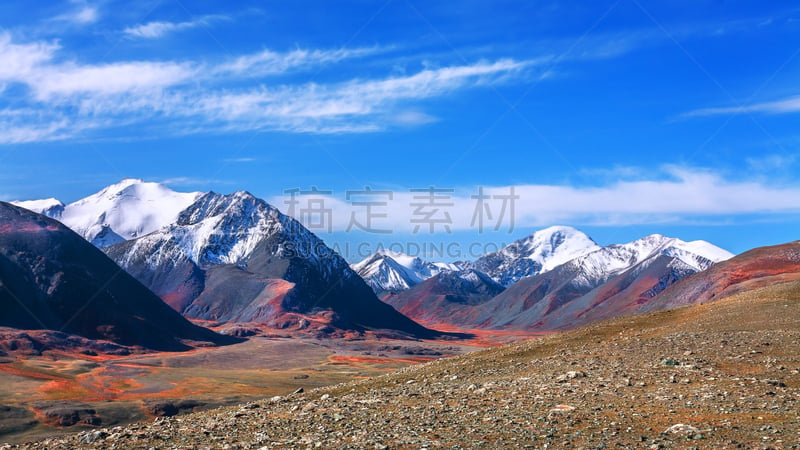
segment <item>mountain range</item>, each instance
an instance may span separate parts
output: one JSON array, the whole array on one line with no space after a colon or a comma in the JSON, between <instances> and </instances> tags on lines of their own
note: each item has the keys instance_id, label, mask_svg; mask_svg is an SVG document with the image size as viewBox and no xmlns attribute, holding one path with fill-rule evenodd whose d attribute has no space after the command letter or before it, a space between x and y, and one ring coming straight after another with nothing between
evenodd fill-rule
<instances>
[{"instance_id":1,"label":"mountain range","mask_svg":"<svg viewBox=\"0 0 800 450\"><path fill-rule=\"evenodd\" d=\"M282 329L296 329L327 333L337 330L390 330L416 337L431 337L439 334L418 325L379 300L372 291L344 260L307 229L266 202L242 191L227 195L213 193L177 193L160 184L126 179L90 196L65 206L53 199L15 203L60 220L104 251L122 267L185 317L217 323L254 323Z\"/></svg>"},{"instance_id":2,"label":"mountain range","mask_svg":"<svg viewBox=\"0 0 800 450\"><path fill-rule=\"evenodd\" d=\"M328 333L338 330L393 330L417 337L431 337L436 333L417 324L454 326L469 329L526 330L533 331L566 328L616 315L643 310L648 302L677 281L729 258L733 255L705 241L688 242L655 234L629 243L600 246L586 234L572 227L555 226L539 230L501 249L471 261L448 263L426 261L418 257L382 250L351 266L298 222L245 191L226 195L215 193L177 193L160 184L128 179L67 206L53 199L17 203L63 221L105 252L117 263L184 317L216 323L253 323L271 327Z\"/></svg>"},{"instance_id":3,"label":"mountain range","mask_svg":"<svg viewBox=\"0 0 800 450\"><path fill-rule=\"evenodd\" d=\"M654 234L626 244L617 244L601 247L585 234L571 227L557 226L540 230L472 263L460 263L448 276L436 275L403 291L395 291L383 299L408 316L429 326L452 325L464 328L483 328L503 330L546 330L571 327L597 320L639 310L640 306L677 281L691 274L702 271L734 255L704 241L685 242L679 239ZM454 313L451 307L434 308L447 299L466 298L472 299L466 305L456 299L458 312ZM453 284L451 280L463 273L470 277L472 282ZM381 281L362 273L374 282ZM488 280L475 274L485 274Z\"/></svg>"}]
</instances>

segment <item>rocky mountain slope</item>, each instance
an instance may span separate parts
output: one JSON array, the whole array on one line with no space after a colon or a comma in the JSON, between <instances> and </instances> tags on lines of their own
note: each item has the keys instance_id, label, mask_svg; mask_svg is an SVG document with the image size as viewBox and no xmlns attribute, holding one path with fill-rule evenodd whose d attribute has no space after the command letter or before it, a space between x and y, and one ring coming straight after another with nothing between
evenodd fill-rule
<instances>
[{"instance_id":1,"label":"rocky mountain slope","mask_svg":"<svg viewBox=\"0 0 800 450\"><path fill-rule=\"evenodd\" d=\"M420 337L435 335L378 300L374 293L343 259L297 221L281 213L266 202L240 190L230 195L207 193L181 212L175 222L148 235L106 248L108 255L178 311L191 318L222 322L252 322L273 327L330 331L334 328L355 330L390 329Z\"/></svg>"},{"instance_id":2,"label":"rocky mountain slope","mask_svg":"<svg viewBox=\"0 0 800 450\"><path fill-rule=\"evenodd\" d=\"M794 241L786 244L757 248L738 255L734 258L715 264L708 269L685 278L671 286L652 301L642 306L645 311L668 308L690 304L704 303L758 287L790 281L800 280L800 241Z\"/></svg>"},{"instance_id":3,"label":"rocky mountain slope","mask_svg":"<svg viewBox=\"0 0 800 450\"><path fill-rule=\"evenodd\" d=\"M124 427L99 430L12 448L242 448L640 448L797 448L800 434L799 406L800 360L796 345L800 338L800 283L792 282L749 291L713 303L611 320L544 338L415 366L387 375L227 408Z\"/></svg>"},{"instance_id":4,"label":"rocky mountain slope","mask_svg":"<svg viewBox=\"0 0 800 450\"><path fill-rule=\"evenodd\" d=\"M469 315L473 308L486 302L503 292L505 288L485 274L471 269L466 269L462 271L450 271L441 273L420 283L409 289L385 296L383 300L405 315L421 323L434 328L438 325L457 325L463 323Z\"/></svg>"},{"instance_id":5,"label":"rocky mountain slope","mask_svg":"<svg viewBox=\"0 0 800 450\"><path fill-rule=\"evenodd\" d=\"M54 330L93 339L105 340L128 346L137 346L157 350L185 350L189 348L188 341L209 344L225 343L233 340L192 324L174 311L96 248L59 222L11 204L0 202L0 316L0 326L28 330ZM71 340L63 333L38 334L41 338L57 339L62 344Z\"/></svg>"}]
</instances>

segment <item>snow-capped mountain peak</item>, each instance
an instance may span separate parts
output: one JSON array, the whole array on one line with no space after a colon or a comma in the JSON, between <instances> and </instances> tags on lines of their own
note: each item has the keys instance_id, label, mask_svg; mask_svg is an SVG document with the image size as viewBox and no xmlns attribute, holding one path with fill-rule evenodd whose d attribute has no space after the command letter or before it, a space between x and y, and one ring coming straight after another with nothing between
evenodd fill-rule
<instances>
[{"instance_id":1,"label":"snow-capped mountain peak","mask_svg":"<svg viewBox=\"0 0 800 450\"><path fill-rule=\"evenodd\" d=\"M459 271L458 267L453 264L428 262L418 257L384 249L380 249L360 262L352 265L351 268L362 277L375 292L380 294L390 292L395 293L409 288L442 272Z\"/></svg>"},{"instance_id":2,"label":"snow-capped mountain peak","mask_svg":"<svg viewBox=\"0 0 800 450\"><path fill-rule=\"evenodd\" d=\"M171 235L183 252L193 261L201 265L216 264L239 264L249 255L262 239L282 231L290 219L266 202L245 191L238 191L232 194L226 195L210 192L202 196L180 213L175 223L160 231L154 238L159 239L165 234Z\"/></svg>"},{"instance_id":3,"label":"snow-capped mountain peak","mask_svg":"<svg viewBox=\"0 0 800 450\"><path fill-rule=\"evenodd\" d=\"M698 241L686 242L680 239L667 237L659 234L654 234L619 246L629 250L636 263L660 254L677 258L692 268L697 271L705 270L713 264L730 258L734 255L705 241Z\"/></svg>"},{"instance_id":4,"label":"snow-capped mountain peak","mask_svg":"<svg viewBox=\"0 0 800 450\"><path fill-rule=\"evenodd\" d=\"M574 228L566 226L552 226L533 233L504 247L498 251L487 254L475 261L470 266L489 275L497 282L505 286L509 286L524 277L531 276L548 271L562 264L601 248L586 234Z\"/></svg>"},{"instance_id":5,"label":"snow-capped mountain peak","mask_svg":"<svg viewBox=\"0 0 800 450\"><path fill-rule=\"evenodd\" d=\"M363 329L395 329L421 336L433 334L380 301L343 258L297 221L281 213L268 203L243 190L227 195L210 192L202 195L180 213L174 222L152 233L106 248L106 254L177 310L189 317L205 320L261 323L280 328L295 327L302 329L309 327ZM312 325L304 316L315 318Z\"/></svg>"},{"instance_id":6,"label":"snow-capped mountain peak","mask_svg":"<svg viewBox=\"0 0 800 450\"><path fill-rule=\"evenodd\" d=\"M688 243L679 239L665 236L658 234L652 234L625 244L615 244L603 247L569 262L580 273L575 277L578 282L590 285L596 285L638 265L646 265L662 255L674 258L684 269L692 273L704 270L715 263L731 258L732 254L705 241L695 241Z\"/></svg>"},{"instance_id":7,"label":"snow-capped mountain peak","mask_svg":"<svg viewBox=\"0 0 800 450\"><path fill-rule=\"evenodd\" d=\"M599 247L588 235L574 228L566 226L552 226L535 232L522 240L503 249L505 254L513 254L516 249L525 250L516 254L522 257L542 263L542 270L546 271Z\"/></svg>"},{"instance_id":8,"label":"snow-capped mountain peak","mask_svg":"<svg viewBox=\"0 0 800 450\"><path fill-rule=\"evenodd\" d=\"M183 193L175 192L162 184L151 182L145 182L139 179L128 178L109 186L94 194L65 206L55 199L27 202L18 202L17 205L30 209L36 208L42 213L60 221L97 246L103 247L147 234L175 221L179 213L203 194L198 192Z\"/></svg>"}]
</instances>

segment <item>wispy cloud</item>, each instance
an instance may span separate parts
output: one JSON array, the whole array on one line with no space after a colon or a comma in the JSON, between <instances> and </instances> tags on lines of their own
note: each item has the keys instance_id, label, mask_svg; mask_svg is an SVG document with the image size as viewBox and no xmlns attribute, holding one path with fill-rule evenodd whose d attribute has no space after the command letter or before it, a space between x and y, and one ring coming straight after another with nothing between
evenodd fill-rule
<instances>
[{"instance_id":1,"label":"wispy cloud","mask_svg":"<svg viewBox=\"0 0 800 450\"><path fill-rule=\"evenodd\" d=\"M89 4L85 1L81 0L72 0L68 2L75 6L69 11L53 18L52 21L57 22L64 22L76 25L85 25L97 22L100 17L98 8Z\"/></svg>"},{"instance_id":2,"label":"wispy cloud","mask_svg":"<svg viewBox=\"0 0 800 450\"><path fill-rule=\"evenodd\" d=\"M434 123L440 120L439 118L431 115L424 112L411 110L404 111L399 111L390 118L394 123L403 126L416 126Z\"/></svg>"},{"instance_id":3,"label":"wispy cloud","mask_svg":"<svg viewBox=\"0 0 800 450\"><path fill-rule=\"evenodd\" d=\"M770 173L776 171L786 170L794 164L797 159L797 156L793 154L771 154L758 157L752 157L745 160L746 163L751 170L757 173Z\"/></svg>"},{"instance_id":4,"label":"wispy cloud","mask_svg":"<svg viewBox=\"0 0 800 450\"><path fill-rule=\"evenodd\" d=\"M58 44L45 42L38 42L22 44L16 44L12 42L11 35L7 32L0 32L0 65L0 81L15 81L22 82L30 77L38 67L52 59L54 54L59 48Z\"/></svg>"},{"instance_id":5,"label":"wispy cloud","mask_svg":"<svg viewBox=\"0 0 800 450\"><path fill-rule=\"evenodd\" d=\"M185 81L196 74L198 66L185 63L138 61L105 64L83 65L73 62L53 63L54 58L60 47L57 43L39 42L20 44L13 43L9 33L4 32L0 34L0 58L4 63L0 65L0 82L9 82L27 85L33 93L36 100L42 101L82 94L100 94L104 95L133 92L146 89L159 89Z\"/></svg>"},{"instance_id":6,"label":"wispy cloud","mask_svg":"<svg viewBox=\"0 0 800 450\"><path fill-rule=\"evenodd\" d=\"M298 49L288 52L277 52L266 49L260 52L236 57L232 61L221 64L214 69L214 73L221 74L238 75L252 77L283 73L292 70L304 67L317 66L339 62L348 59L359 58L375 54L385 50L374 46L373 48L338 49L332 50L316 50Z\"/></svg>"},{"instance_id":7,"label":"wispy cloud","mask_svg":"<svg viewBox=\"0 0 800 450\"><path fill-rule=\"evenodd\" d=\"M266 85L262 81L266 76L315 67L378 53L382 49L297 50L281 53L268 50L215 63L191 61L128 61L100 64L85 64L60 59L60 46L54 42L16 43L8 32L0 32L0 59L5 62L0 68L0 84L14 84L27 87L29 97L24 107L7 110L0 118L0 144L71 138L87 130L137 123L146 124L157 117L159 128L172 124L176 134L218 132L262 129L306 133L356 133L373 132L395 126L417 126L439 120L413 106L417 101L447 95L460 90L513 80L531 68L543 64L540 60L503 59L440 67L430 67L399 76L320 83L309 82ZM250 81L244 75L255 76Z\"/></svg>"},{"instance_id":8,"label":"wispy cloud","mask_svg":"<svg viewBox=\"0 0 800 450\"><path fill-rule=\"evenodd\" d=\"M172 33L209 25L216 21L229 20L228 16L216 15L207 15L190 21L178 22L155 21L123 29L123 33L132 38L152 39L159 38Z\"/></svg>"},{"instance_id":9,"label":"wispy cloud","mask_svg":"<svg viewBox=\"0 0 800 450\"><path fill-rule=\"evenodd\" d=\"M263 88L235 94L223 93L204 96L193 104L194 111L202 111L216 122L233 127L250 129L264 127L302 132L312 131L329 133L337 132L372 131L386 127L384 120L398 102L430 98L460 89L488 84L511 72L517 72L529 65L526 61L503 60L494 62L479 62L474 64L423 70L411 75L374 80L356 80L330 85L307 84L298 86L283 86L272 89Z\"/></svg>"},{"instance_id":10,"label":"wispy cloud","mask_svg":"<svg viewBox=\"0 0 800 450\"><path fill-rule=\"evenodd\" d=\"M681 117L685 118L704 117L722 115L749 113L774 114L783 114L796 113L800 112L800 95L773 101L737 106L714 107L698 109L682 114Z\"/></svg>"},{"instance_id":11,"label":"wispy cloud","mask_svg":"<svg viewBox=\"0 0 800 450\"><path fill-rule=\"evenodd\" d=\"M57 120L50 120L49 122L39 125L24 123L17 123L0 117L0 144L15 144L33 142L41 142L67 139L74 135L70 131L70 121L65 119Z\"/></svg>"},{"instance_id":12,"label":"wispy cloud","mask_svg":"<svg viewBox=\"0 0 800 450\"><path fill-rule=\"evenodd\" d=\"M620 180L589 187L578 187L566 184L498 186L484 187L484 195L500 199L512 192L519 197L515 203L515 228L539 227L560 223L603 226L633 225L701 220L711 223L724 223L731 216L754 215L784 215L788 213L800 213L800 185L770 185L761 181L728 179L719 173L696 167L665 166L658 170L640 170L640 173L649 173L651 177L632 181ZM400 233L413 233L420 217L414 215L413 203L420 203L419 193L395 190L392 199L374 198L369 200L385 201L384 206L375 206L373 212L387 214L374 223L375 229L387 229ZM452 194L446 194L437 201L443 205L427 208L426 212L436 210L435 218L442 219L448 214L451 231L475 230L474 218L477 202L472 196L478 193L478 186L459 188L451 186L438 186L455 189ZM324 207L332 210L333 231L346 231L353 217L363 223L365 219L365 208L347 202L344 195L322 197ZM499 217L502 200L486 200L496 221ZM270 200L276 205L285 209L287 198L277 197ZM511 224L508 210L502 225L503 231ZM434 229L444 233L443 225L437 224ZM310 197L299 197L302 206ZM491 229L496 223L492 222L487 228Z\"/></svg>"},{"instance_id":13,"label":"wispy cloud","mask_svg":"<svg viewBox=\"0 0 800 450\"><path fill-rule=\"evenodd\" d=\"M148 62L129 62L100 65L84 66L68 64L42 71L34 78L29 81L36 93L38 99L44 100L57 96L67 96L81 94L97 94L106 95L137 92L144 90L161 89L181 83L191 78L197 73L195 68L189 64Z\"/></svg>"}]
</instances>

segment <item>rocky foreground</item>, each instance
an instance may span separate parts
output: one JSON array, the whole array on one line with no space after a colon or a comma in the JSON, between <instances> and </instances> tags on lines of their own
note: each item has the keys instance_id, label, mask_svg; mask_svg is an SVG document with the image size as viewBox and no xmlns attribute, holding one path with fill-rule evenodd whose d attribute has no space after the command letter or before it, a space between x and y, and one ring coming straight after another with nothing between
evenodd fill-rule
<instances>
[{"instance_id":1,"label":"rocky foreground","mask_svg":"<svg viewBox=\"0 0 800 450\"><path fill-rule=\"evenodd\" d=\"M213 449L328 448L733 448L800 448L800 283L787 283L741 294L715 303L615 320L558 335L412 367L384 376L265 400L236 407L174 417L6 448L46 449L102 448Z\"/></svg>"}]
</instances>

